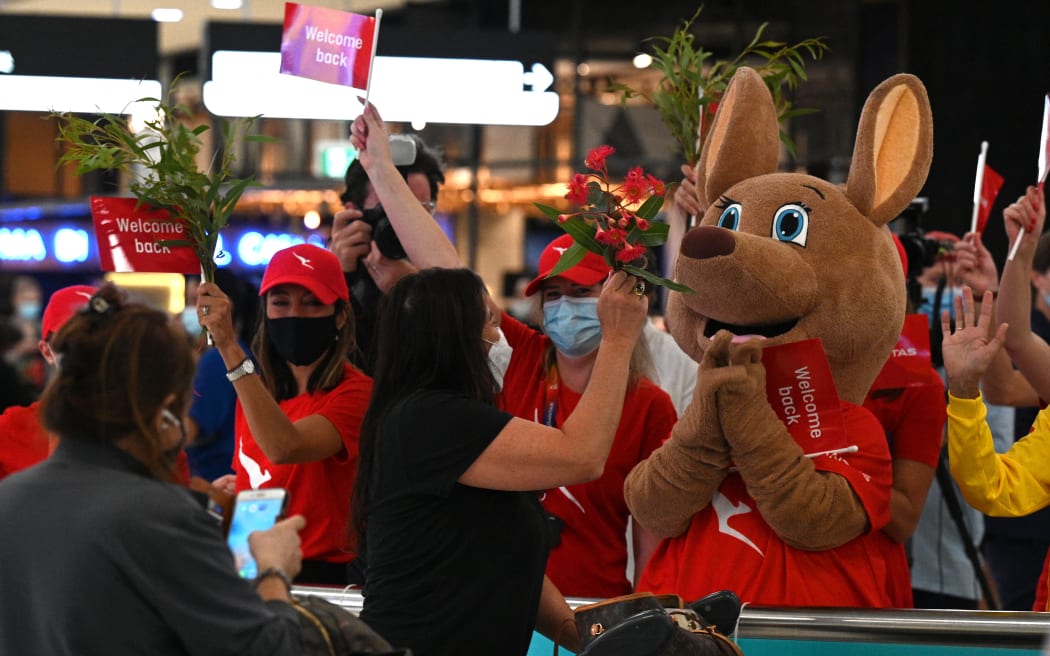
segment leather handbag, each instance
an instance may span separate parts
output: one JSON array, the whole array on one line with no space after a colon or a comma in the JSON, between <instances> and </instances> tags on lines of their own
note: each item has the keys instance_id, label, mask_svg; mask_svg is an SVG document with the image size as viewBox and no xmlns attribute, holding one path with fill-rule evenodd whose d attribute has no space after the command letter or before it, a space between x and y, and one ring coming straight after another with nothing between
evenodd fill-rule
<instances>
[{"instance_id":1,"label":"leather handbag","mask_svg":"<svg viewBox=\"0 0 1050 656\"><path fill-rule=\"evenodd\" d=\"M692 607L686 606L678 595L655 595L651 593L635 593L580 607L576 610L575 615L581 648L580 656L618 656L628 654L636 656L742 656L742 652L734 642L704 620Z\"/></svg>"}]
</instances>

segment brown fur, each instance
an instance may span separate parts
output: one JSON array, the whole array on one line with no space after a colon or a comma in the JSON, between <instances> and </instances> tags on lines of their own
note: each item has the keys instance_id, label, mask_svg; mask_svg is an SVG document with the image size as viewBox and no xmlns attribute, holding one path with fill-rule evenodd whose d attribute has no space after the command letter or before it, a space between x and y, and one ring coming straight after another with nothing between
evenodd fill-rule
<instances>
[{"instance_id":1,"label":"brown fur","mask_svg":"<svg viewBox=\"0 0 1050 656\"><path fill-rule=\"evenodd\" d=\"M809 175L775 172L779 150L778 127L771 96L756 71L742 67L729 84L697 166L697 191L701 205L708 208L700 224L685 235L675 269L676 280L696 290L696 294L670 293L667 321L678 344L701 364L696 395L666 444L632 472L624 489L634 517L660 535L671 536L683 532L693 514L706 506L726 474L723 463L732 457L765 519L787 544L807 549L829 549L860 535L868 526L866 513L843 477L816 471L766 401L761 348L813 338L822 340L840 399L859 405L899 336L905 311L904 275L886 224L903 210L923 186L932 158L932 115L924 87L913 75L897 75L885 81L870 94L861 116L849 178L844 188ZM808 206L808 231L804 244L781 241L774 236L776 212L790 203ZM740 203L740 222L735 231L717 225L727 203ZM732 344L732 335L764 334L766 340Z\"/></svg>"}]
</instances>

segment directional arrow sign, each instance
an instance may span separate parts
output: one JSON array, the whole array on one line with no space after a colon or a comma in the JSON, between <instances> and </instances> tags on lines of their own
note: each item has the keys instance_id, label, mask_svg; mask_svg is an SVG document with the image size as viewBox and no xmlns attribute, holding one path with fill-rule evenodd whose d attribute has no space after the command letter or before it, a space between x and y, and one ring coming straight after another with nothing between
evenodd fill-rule
<instances>
[{"instance_id":1,"label":"directional arrow sign","mask_svg":"<svg viewBox=\"0 0 1050 656\"><path fill-rule=\"evenodd\" d=\"M540 92L545 91L550 88L554 81L554 77L546 67L538 63L532 65L531 72L524 74L524 82L526 86L531 86L533 92Z\"/></svg>"},{"instance_id":2,"label":"directional arrow sign","mask_svg":"<svg viewBox=\"0 0 1050 656\"><path fill-rule=\"evenodd\" d=\"M542 64L533 64L529 73L521 61L376 56L373 67L370 99L388 121L496 125L546 125L553 121L559 110L558 93L546 91L553 83L553 76ZM264 116L272 118L351 120L360 114L359 92L350 88L279 74L281 54L274 52L218 51L213 54L212 79L203 85L203 101L208 110L219 116Z\"/></svg>"}]
</instances>

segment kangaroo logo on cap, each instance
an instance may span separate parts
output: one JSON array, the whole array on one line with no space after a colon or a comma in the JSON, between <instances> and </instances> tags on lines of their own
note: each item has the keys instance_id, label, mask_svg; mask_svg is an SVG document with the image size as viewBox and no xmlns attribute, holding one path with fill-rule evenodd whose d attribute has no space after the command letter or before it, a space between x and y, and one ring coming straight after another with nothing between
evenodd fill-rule
<instances>
[{"instance_id":1,"label":"kangaroo logo on cap","mask_svg":"<svg viewBox=\"0 0 1050 656\"><path fill-rule=\"evenodd\" d=\"M92 295L86 292L82 291L75 291L74 293L81 296L90 301L92 297Z\"/></svg>"},{"instance_id":2,"label":"kangaroo logo on cap","mask_svg":"<svg viewBox=\"0 0 1050 656\"><path fill-rule=\"evenodd\" d=\"M309 259L296 253L291 254L296 257L301 263L305 267L313 270L314 268L310 263Z\"/></svg>"},{"instance_id":3,"label":"kangaroo logo on cap","mask_svg":"<svg viewBox=\"0 0 1050 656\"><path fill-rule=\"evenodd\" d=\"M557 251L560 255L564 254L568 249L564 247L552 247L552 251L553 250Z\"/></svg>"}]
</instances>

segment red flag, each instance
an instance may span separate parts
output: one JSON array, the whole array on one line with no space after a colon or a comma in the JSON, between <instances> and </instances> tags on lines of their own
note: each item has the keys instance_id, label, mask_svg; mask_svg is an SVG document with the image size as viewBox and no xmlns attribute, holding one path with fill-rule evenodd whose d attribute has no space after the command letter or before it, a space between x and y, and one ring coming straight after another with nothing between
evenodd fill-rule
<instances>
[{"instance_id":1,"label":"red flag","mask_svg":"<svg viewBox=\"0 0 1050 656\"><path fill-rule=\"evenodd\" d=\"M767 399L792 436L807 455L842 450L848 447L844 422L835 383L821 342L818 338L763 348L762 362L766 372L766 385Z\"/></svg>"},{"instance_id":2,"label":"red flag","mask_svg":"<svg viewBox=\"0 0 1050 656\"><path fill-rule=\"evenodd\" d=\"M322 7L286 3L281 49L281 73L347 86L362 90L368 90L377 26L376 18Z\"/></svg>"},{"instance_id":3,"label":"red flag","mask_svg":"<svg viewBox=\"0 0 1050 656\"><path fill-rule=\"evenodd\" d=\"M200 262L191 246L177 246L170 242L188 242L188 235L181 220L171 218L168 212L143 205L138 207L136 198L108 197L91 197L91 209L99 251L100 264L102 271L127 272L162 272L191 274L200 272Z\"/></svg>"},{"instance_id":4,"label":"red flag","mask_svg":"<svg viewBox=\"0 0 1050 656\"><path fill-rule=\"evenodd\" d=\"M984 168L980 198L977 225L977 232L983 234L986 225L993 205L1004 181L1003 177L986 164Z\"/></svg>"}]
</instances>

